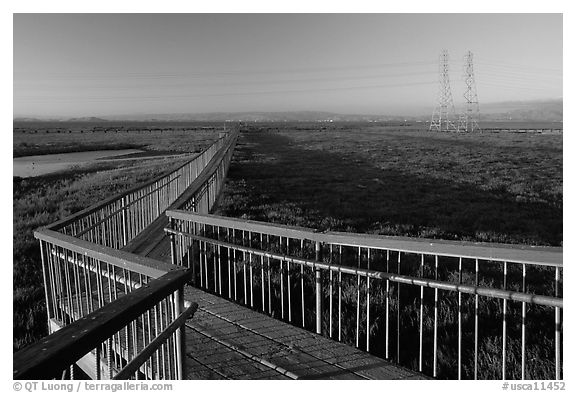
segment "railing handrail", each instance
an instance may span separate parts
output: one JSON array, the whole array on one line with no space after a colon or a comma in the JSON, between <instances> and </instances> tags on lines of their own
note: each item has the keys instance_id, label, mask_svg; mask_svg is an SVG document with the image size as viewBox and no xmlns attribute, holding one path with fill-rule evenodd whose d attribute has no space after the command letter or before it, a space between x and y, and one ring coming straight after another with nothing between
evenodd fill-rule
<instances>
[{"instance_id":1,"label":"railing handrail","mask_svg":"<svg viewBox=\"0 0 576 393\"><path fill-rule=\"evenodd\" d=\"M193 212L182 210L167 210L166 215L170 218L192 221L198 223L226 227L235 229L266 233L276 236L281 236L347 246L366 247L419 254L431 254L449 257L459 257L473 259L490 260L546 266L563 267L563 258L562 247L537 247L518 245L443 240L369 234L362 234L338 232L319 232L310 228L283 225Z\"/></svg>"},{"instance_id":2,"label":"railing handrail","mask_svg":"<svg viewBox=\"0 0 576 393\"><path fill-rule=\"evenodd\" d=\"M427 278L418 277L357 267L353 267L286 255L279 253L257 249L249 246L238 245L224 241L166 228L167 233L178 235L243 252L253 255L280 260L316 269L320 269L334 272L384 280L423 287L435 288L447 291L460 292L475 295L523 302L540 305L563 308L563 299L555 297L487 287L455 283Z\"/></svg>"},{"instance_id":3,"label":"railing handrail","mask_svg":"<svg viewBox=\"0 0 576 393\"><path fill-rule=\"evenodd\" d=\"M222 147L214 156L204 169L190 185L167 209L180 209L188 200L192 196L205 184L218 169L223 158L231 147L238 133L236 133L228 140L228 144ZM237 131L232 131L233 133Z\"/></svg>"},{"instance_id":4,"label":"railing handrail","mask_svg":"<svg viewBox=\"0 0 576 393\"><path fill-rule=\"evenodd\" d=\"M182 326L186 323L186 320L191 318L198 308L198 303L192 303L171 323L170 323L160 335L150 342L148 346L145 348L121 370L118 373L113 379L126 379L138 371L139 368L149 360L157 349L161 347L168 337L174 333Z\"/></svg>"},{"instance_id":5,"label":"railing handrail","mask_svg":"<svg viewBox=\"0 0 576 393\"><path fill-rule=\"evenodd\" d=\"M216 215L199 213L178 209L168 209L166 212L167 217L170 218L185 220L193 220L198 223L226 227L232 229L243 230L266 233L275 236L289 237L297 239L317 240L318 231L309 228L257 221Z\"/></svg>"},{"instance_id":6,"label":"railing handrail","mask_svg":"<svg viewBox=\"0 0 576 393\"><path fill-rule=\"evenodd\" d=\"M104 207L146 187L158 181L168 178L181 169L195 160L215 145L220 142L220 140L227 137L220 137L210 145L200 152L194 155L194 157L179 166L171 172L167 174L161 174L150 180L135 186L127 190L112 196L71 215L49 224L43 227L49 229L56 229L66 225L73 221L84 217Z\"/></svg>"},{"instance_id":7,"label":"railing handrail","mask_svg":"<svg viewBox=\"0 0 576 393\"><path fill-rule=\"evenodd\" d=\"M190 272L183 270L170 271L162 276L102 307L82 318L45 337L38 342L14 354L13 379L47 379L55 377L57 372L74 363L95 348L96 343L104 341L112 334L125 326L155 304L183 286L189 280ZM193 313L197 307L192 306L185 312L189 315Z\"/></svg>"},{"instance_id":8,"label":"railing handrail","mask_svg":"<svg viewBox=\"0 0 576 393\"><path fill-rule=\"evenodd\" d=\"M39 240L45 241L72 251L110 264L119 267L154 278L158 278L168 272L176 270L182 270L183 268L167 263L135 254L107 247L55 231L43 228L34 232L34 236Z\"/></svg>"}]
</instances>

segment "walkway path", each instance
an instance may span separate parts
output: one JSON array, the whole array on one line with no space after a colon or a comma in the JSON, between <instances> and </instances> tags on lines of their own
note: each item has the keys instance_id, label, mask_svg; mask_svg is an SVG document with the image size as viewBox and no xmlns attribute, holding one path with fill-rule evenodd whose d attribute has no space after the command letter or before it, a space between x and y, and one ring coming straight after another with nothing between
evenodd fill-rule
<instances>
[{"instance_id":1,"label":"walkway path","mask_svg":"<svg viewBox=\"0 0 576 393\"><path fill-rule=\"evenodd\" d=\"M185 300L198 303L199 307L193 318L186 324L186 379L426 379L423 375L396 365L349 346L273 318L217 296L192 287L185 287ZM170 246L168 237L164 236L163 228L168 222L165 217L161 217L126 247L127 251L150 257L170 263Z\"/></svg>"}]
</instances>

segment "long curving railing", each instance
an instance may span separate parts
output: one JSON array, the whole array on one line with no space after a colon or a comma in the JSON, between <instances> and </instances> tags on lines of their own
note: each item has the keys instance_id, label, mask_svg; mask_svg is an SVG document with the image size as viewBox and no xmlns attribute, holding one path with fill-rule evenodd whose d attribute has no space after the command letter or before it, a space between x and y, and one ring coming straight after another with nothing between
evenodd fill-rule
<instances>
[{"instance_id":1,"label":"long curving railing","mask_svg":"<svg viewBox=\"0 0 576 393\"><path fill-rule=\"evenodd\" d=\"M185 269L124 251L151 223L160 218L168 207L183 206L192 198L203 206L213 204L224 179L239 131L235 129L215 142L200 154L174 171L95 205L36 231L34 235L40 242L47 313L50 335L38 343L14 354L14 378L25 379L53 378L59 376L74 377L74 363L90 378L180 379L184 377L184 326L186 319L192 317L197 305L184 303L183 285L190 280L190 273ZM201 194L195 192L187 196L187 188L208 181Z\"/></svg>"},{"instance_id":2,"label":"long curving railing","mask_svg":"<svg viewBox=\"0 0 576 393\"><path fill-rule=\"evenodd\" d=\"M168 174L160 176L134 188L113 196L103 201L49 225L45 228L116 249L120 249L124 247L155 220L162 215L164 211L184 193L223 148L228 148L235 140L238 131L234 130L225 137L221 137L198 155Z\"/></svg>"},{"instance_id":3,"label":"long curving railing","mask_svg":"<svg viewBox=\"0 0 576 393\"><path fill-rule=\"evenodd\" d=\"M191 268L194 282L199 287L252 308L436 377L450 378L557 379L562 378L562 249L512 246L340 233L318 233L313 230L169 209L170 227L165 230L172 236L173 262L178 265Z\"/></svg>"}]
</instances>

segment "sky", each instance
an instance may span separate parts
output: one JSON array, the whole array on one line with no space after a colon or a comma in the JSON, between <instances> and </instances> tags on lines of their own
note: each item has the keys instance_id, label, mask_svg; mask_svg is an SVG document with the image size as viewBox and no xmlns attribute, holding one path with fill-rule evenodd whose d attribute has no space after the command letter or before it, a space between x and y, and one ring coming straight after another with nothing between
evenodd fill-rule
<instances>
[{"instance_id":1,"label":"sky","mask_svg":"<svg viewBox=\"0 0 576 393\"><path fill-rule=\"evenodd\" d=\"M389 115L425 113L436 104L438 93L438 57L443 48L449 52L452 94L457 108L464 103L463 57L467 51L473 52L475 81L480 104L509 101L562 99L562 14L13 14L13 116L96 116L142 114L265 111L313 111Z\"/></svg>"}]
</instances>

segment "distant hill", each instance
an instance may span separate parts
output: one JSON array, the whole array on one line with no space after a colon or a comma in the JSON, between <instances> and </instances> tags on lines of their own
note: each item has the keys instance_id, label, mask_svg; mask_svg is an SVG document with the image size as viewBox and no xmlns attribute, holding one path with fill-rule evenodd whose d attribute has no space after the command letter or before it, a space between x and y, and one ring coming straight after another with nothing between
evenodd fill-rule
<instances>
[{"instance_id":1,"label":"distant hill","mask_svg":"<svg viewBox=\"0 0 576 393\"><path fill-rule=\"evenodd\" d=\"M111 120L127 120L150 121L237 121L260 122L287 122L302 121L306 122L313 121L373 121L396 120L398 116L339 114L330 112L316 111L294 111L292 112L224 112L202 113L153 114L147 115L135 115L107 116L106 119Z\"/></svg>"},{"instance_id":2,"label":"distant hill","mask_svg":"<svg viewBox=\"0 0 576 393\"><path fill-rule=\"evenodd\" d=\"M77 118L71 118L66 120L66 121L75 122L104 122L109 120L97 117L79 117Z\"/></svg>"},{"instance_id":3,"label":"distant hill","mask_svg":"<svg viewBox=\"0 0 576 393\"><path fill-rule=\"evenodd\" d=\"M377 121L429 120L432 113L432 108L427 109L422 107L413 109L421 115L385 114L380 115L360 114L343 114L321 111L262 112L223 112L201 113L174 113L131 115L114 115L97 117L53 118L49 119L41 116L25 116L14 118L14 121L26 122L51 120L53 121L88 122L124 121L177 121L219 122L230 121L263 122L276 122L347 121L354 122ZM495 103L480 103L481 119L491 121L563 121L563 99L555 100L525 101L515 101ZM463 109L457 107L457 111Z\"/></svg>"},{"instance_id":4,"label":"distant hill","mask_svg":"<svg viewBox=\"0 0 576 393\"><path fill-rule=\"evenodd\" d=\"M480 109L482 114L482 118L489 120L535 121L563 121L563 100L558 100L536 101L516 101L481 105Z\"/></svg>"}]
</instances>

